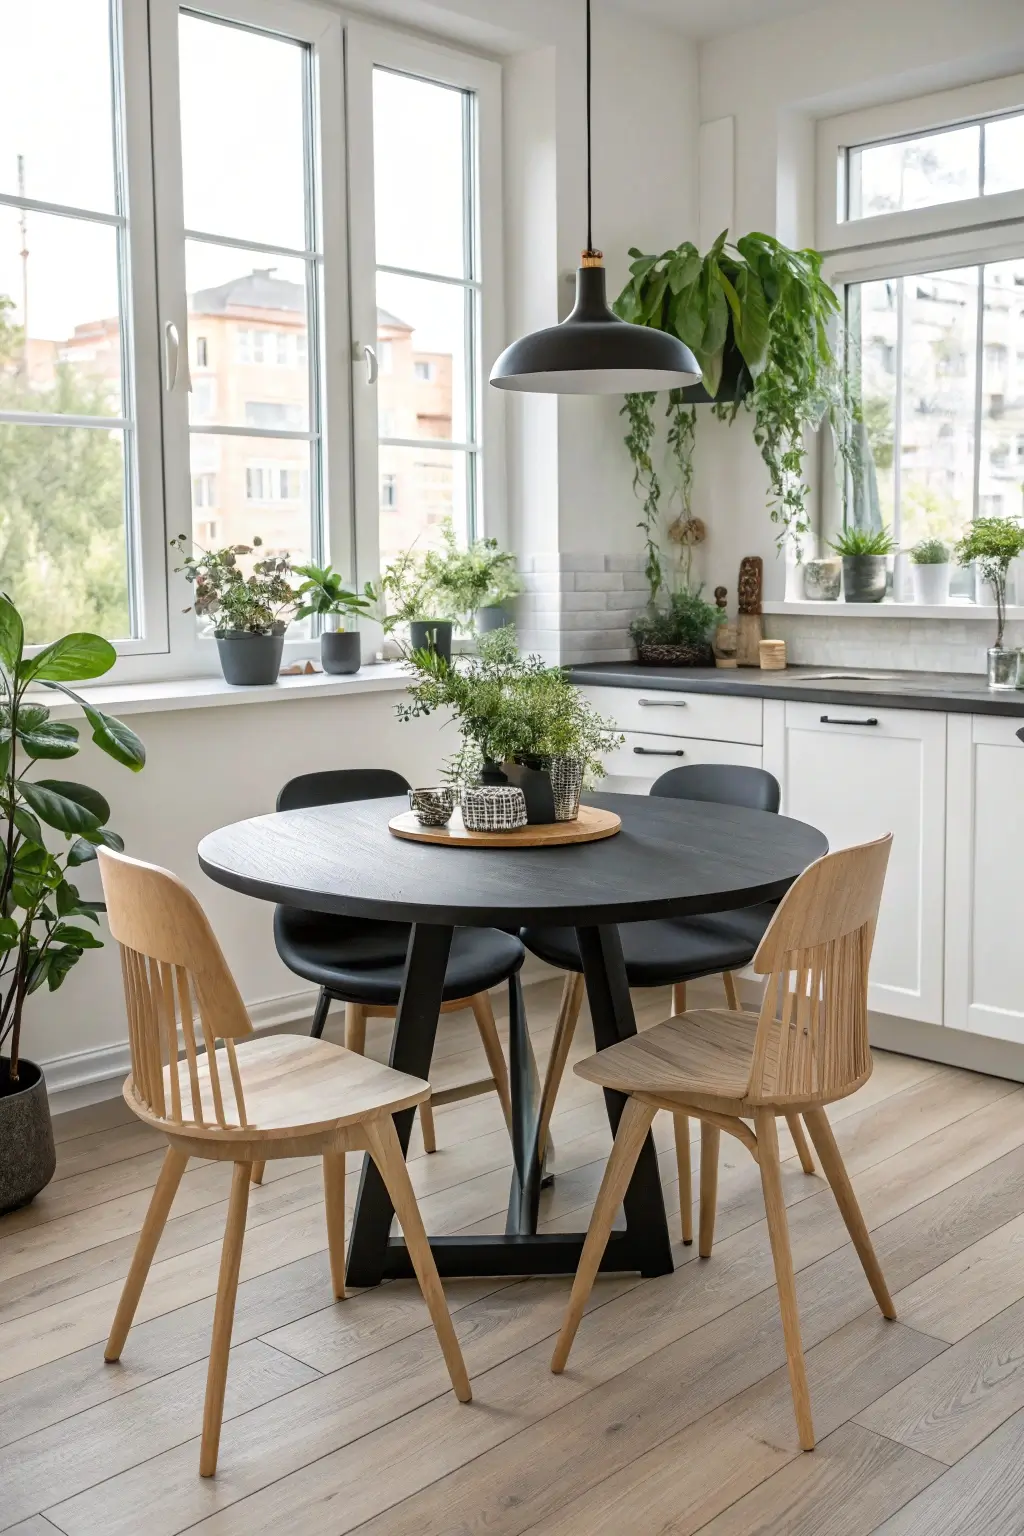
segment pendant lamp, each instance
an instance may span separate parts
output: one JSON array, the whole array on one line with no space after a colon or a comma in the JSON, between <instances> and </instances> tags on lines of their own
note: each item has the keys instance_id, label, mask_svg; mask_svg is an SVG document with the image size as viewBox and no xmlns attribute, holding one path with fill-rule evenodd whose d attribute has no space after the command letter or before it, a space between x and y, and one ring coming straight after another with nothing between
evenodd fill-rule
<instances>
[{"instance_id":1,"label":"pendant lamp","mask_svg":"<svg viewBox=\"0 0 1024 1536\"><path fill-rule=\"evenodd\" d=\"M622 321L608 307L602 252L593 249L591 154L591 0L586 0L586 70L587 244L577 274L575 307L563 323L525 335L505 349L495 362L489 382L498 388L523 392L598 395L656 391L691 385L700 381L701 372L693 353L676 337L656 329Z\"/></svg>"}]
</instances>

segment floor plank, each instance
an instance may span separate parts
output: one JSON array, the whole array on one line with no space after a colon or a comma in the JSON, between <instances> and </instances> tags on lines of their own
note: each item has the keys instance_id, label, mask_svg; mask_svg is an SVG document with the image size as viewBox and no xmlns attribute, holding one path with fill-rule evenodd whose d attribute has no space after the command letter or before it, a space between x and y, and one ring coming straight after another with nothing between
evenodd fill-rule
<instances>
[{"instance_id":1,"label":"floor plank","mask_svg":"<svg viewBox=\"0 0 1024 1536\"><path fill-rule=\"evenodd\" d=\"M1015 1415L983 1443L877 1528L878 1536L1018 1536L1024 1528L1024 1411Z\"/></svg>"}]
</instances>

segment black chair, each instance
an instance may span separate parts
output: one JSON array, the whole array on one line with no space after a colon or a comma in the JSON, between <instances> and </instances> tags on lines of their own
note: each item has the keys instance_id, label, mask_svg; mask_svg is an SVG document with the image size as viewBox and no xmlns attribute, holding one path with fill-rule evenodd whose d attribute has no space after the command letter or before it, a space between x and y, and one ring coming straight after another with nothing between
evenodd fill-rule
<instances>
[{"instance_id":1,"label":"black chair","mask_svg":"<svg viewBox=\"0 0 1024 1536\"><path fill-rule=\"evenodd\" d=\"M395 1017L403 981L409 935L409 925L329 915L282 906L275 910L274 933L278 953L288 969L321 988L310 1033L320 1038L333 1000L346 1003L345 1046L364 1054L367 1017ZM488 994L491 988L505 982L521 968L526 954L518 938L498 930L456 928L443 991L442 1013L471 1007L492 1076L438 1092L419 1107L425 1150L436 1151L432 1106L496 1090L507 1122L511 1127L511 1107L507 1069ZM283 811L351 801L405 795L410 785L399 773L383 769L343 769L306 774L288 781L278 796L276 810Z\"/></svg>"},{"instance_id":2,"label":"black chair","mask_svg":"<svg viewBox=\"0 0 1024 1536\"><path fill-rule=\"evenodd\" d=\"M681 919L664 919L622 925L620 932L629 986L639 988L672 985L672 1015L686 1012L686 982L721 973L729 1008L739 1009L733 972L750 963L777 905L770 902L735 911ZM550 965L567 972L541 1099L541 1141L542 1147L582 1004L585 984L575 929L525 927L520 934L528 950ZM649 789L653 795L739 806L778 813L781 789L773 776L763 769L734 765L685 765L665 772ZM710 1255L716 1195L718 1129L702 1121L700 1254ZM683 1242L692 1243L692 1207L686 1193L691 1187L689 1120L685 1114L674 1116L680 1187L680 1214ZM786 1117L805 1173L815 1169L798 1115Z\"/></svg>"}]
</instances>

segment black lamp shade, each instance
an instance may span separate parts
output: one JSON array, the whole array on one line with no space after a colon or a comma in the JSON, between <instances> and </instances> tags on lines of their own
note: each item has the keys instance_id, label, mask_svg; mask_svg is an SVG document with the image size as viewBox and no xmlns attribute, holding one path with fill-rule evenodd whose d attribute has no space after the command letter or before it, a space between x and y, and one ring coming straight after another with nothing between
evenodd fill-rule
<instances>
[{"instance_id":1,"label":"black lamp shade","mask_svg":"<svg viewBox=\"0 0 1024 1536\"><path fill-rule=\"evenodd\" d=\"M576 304L563 323L529 334L512 343L496 360L489 379L496 388L525 392L596 395L657 391L688 386L700 381L701 371L692 353L681 340L662 331L621 321L609 308L606 300L605 269L599 265L584 265L577 270Z\"/></svg>"}]
</instances>

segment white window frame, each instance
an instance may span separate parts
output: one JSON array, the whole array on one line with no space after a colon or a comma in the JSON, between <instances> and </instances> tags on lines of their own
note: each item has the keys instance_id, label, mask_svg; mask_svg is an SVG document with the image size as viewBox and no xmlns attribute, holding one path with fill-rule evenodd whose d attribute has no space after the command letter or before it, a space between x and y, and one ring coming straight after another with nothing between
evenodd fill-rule
<instances>
[{"instance_id":1,"label":"white window frame","mask_svg":"<svg viewBox=\"0 0 1024 1536\"><path fill-rule=\"evenodd\" d=\"M480 514L475 532L507 541L505 485L505 406L502 393L487 387L489 370L505 343L502 216L501 67L496 63L354 19L346 29L347 101L350 153L350 246L352 255L353 391L356 565L360 582L377 578L380 560L380 499L377 398L364 358L364 346L377 347L372 71L377 66L476 93L476 180L478 239L476 281L479 285L477 377Z\"/></svg>"}]
</instances>

